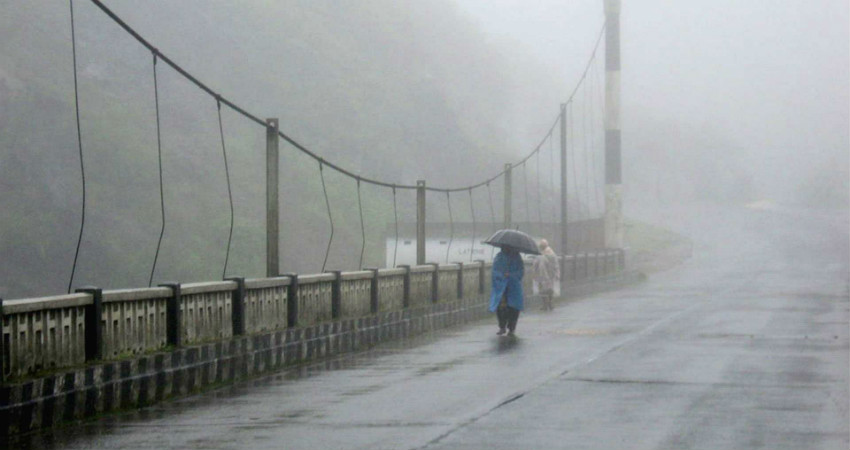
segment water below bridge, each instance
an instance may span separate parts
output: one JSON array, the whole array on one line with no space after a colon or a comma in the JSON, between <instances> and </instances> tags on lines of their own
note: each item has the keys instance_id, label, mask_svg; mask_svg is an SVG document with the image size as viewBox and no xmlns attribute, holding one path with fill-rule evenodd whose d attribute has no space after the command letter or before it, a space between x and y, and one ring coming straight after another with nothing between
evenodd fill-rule
<instances>
[{"instance_id":1,"label":"water below bridge","mask_svg":"<svg viewBox=\"0 0 850 450\"><path fill-rule=\"evenodd\" d=\"M487 321L329 361L190 398L58 430L37 433L12 443L12 448L81 449L521 449L641 449L696 448L847 449L850 442L848 427L848 385L850 368L848 334L848 246L847 214L744 207L719 209L709 208L672 214L673 226L695 237L694 258L686 264L625 290L559 304L554 312L527 311L520 319L517 338L497 338L495 322Z\"/></svg>"}]
</instances>

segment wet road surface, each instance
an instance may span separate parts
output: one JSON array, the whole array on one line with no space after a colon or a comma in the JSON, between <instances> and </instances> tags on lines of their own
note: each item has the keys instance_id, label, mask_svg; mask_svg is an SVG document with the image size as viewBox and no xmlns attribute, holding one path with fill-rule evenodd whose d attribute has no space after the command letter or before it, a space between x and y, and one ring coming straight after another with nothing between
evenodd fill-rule
<instances>
[{"instance_id":1,"label":"wet road surface","mask_svg":"<svg viewBox=\"0 0 850 450\"><path fill-rule=\"evenodd\" d=\"M846 449L850 446L848 398L850 364L848 280L849 261L847 215L742 209L676 215L674 227L695 237L694 258L683 266L653 277L647 282L625 290L559 304L554 312L526 311L520 318L517 338L496 337L495 319L399 343L194 397L57 431L37 433L13 444L20 448L93 449L588 449L760 448L781 449Z\"/></svg>"}]
</instances>

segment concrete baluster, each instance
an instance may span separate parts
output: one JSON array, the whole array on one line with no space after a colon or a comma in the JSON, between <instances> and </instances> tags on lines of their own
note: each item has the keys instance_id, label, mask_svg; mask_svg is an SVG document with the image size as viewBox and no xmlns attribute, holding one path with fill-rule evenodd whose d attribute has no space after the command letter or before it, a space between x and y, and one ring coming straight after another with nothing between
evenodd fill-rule
<instances>
[{"instance_id":1,"label":"concrete baluster","mask_svg":"<svg viewBox=\"0 0 850 450\"><path fill-rule=\"evenodd\" d=\"M224 280L237 282L237 288L233 291L232 298L232 332L233 336L239 336L245 334L245 296L246 292L245 285L245 277L229 277Z\"/></svg>"},{"instance_id":2,"label":"concrete baluster","mask_svg":"<svg viewBox=\"0 0 850 450\"><path fill-rule=\"evenodd\" d=\"M180 347L182 344L182 332L181 293L181 287L180 283L163 283L158 286L170 288L173 294L167 299L166 308L166 344L175 347Z\"/></svg>"}]
</instances>

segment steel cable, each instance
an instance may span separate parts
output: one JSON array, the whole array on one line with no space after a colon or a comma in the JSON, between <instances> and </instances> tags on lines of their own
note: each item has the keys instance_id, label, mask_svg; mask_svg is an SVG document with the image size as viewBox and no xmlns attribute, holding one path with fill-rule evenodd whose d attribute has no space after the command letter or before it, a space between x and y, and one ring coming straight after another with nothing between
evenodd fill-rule
<instances>
[{"instance_id":1,"label":"steel cable","mask_svg":"<svg viewBox=\"0 0 850 450\"><path fill-rule=\"evenodd\" d=\"M327 209L330 226L330 234L324 259L321 272L324 273L334 235L334 223L333 219L327 190L324 176L323 169L324 162L320 159L319 164L320 175L323 192Z\"/></svg>"},{"instance_id":2,"label":"steel cable","mask_svg":"<svg viewBox=\"0 0 850 450\"><path fill-rule=\"evenodd\" d=\"M588 129L587 123L589 115L588 88L586 84L583 88L583 103L582 107L583 111L582 125L583 135L582 139L583 143L584 178L585 184L585 201L588 211L588 219L592 219L593 215L591 211L590 188L590 172L589 153L590 155ZM589 248L593 243L591 233L593 231L589 221L586 227L586 237Z\"/></svg>"},{"instance_id":3,"label":"steel cable","mask_svg":"<svg viewBox=\"0 0 850 450\"><path fill-rule=\"evenodd\" d=\"M123 29L186 79L208 94L216 98L236 112L266 129L267 125L263 120L231 101L217 93L168 57L162 53L107 7L99 0L89 0ZM417 189L416 185L399 185L363 177L325 160L321 157L280 130L278 135L299 150L325 165L339 172L352 178L357 178L366 183L386 187L395 187L399 189ZM452 188L426 187L426 190L438 192L458 192L483 186L504 174L504 169L496 175L479 183L467 186ZM587 66L582 76L575 87L568 101L571 101L587 74ZM605 27L603 24L593 50L594 56L601 41ZM539 146L524 158L512 166L515 167L524 162L536 153ZM588 67L592 58L588 62Z\"/></svg>"},{"instance_id":4,"label":"steel cable","mask_svg":"<svg viewBox=\"0 0 850 450\"><path fill-rule=\"evenodd\" d=\"M582 210L581 205L579 200L580 194L578 186L575 157L576 149L574 139L574 120L573 105L571 101L568 105L569 110L567 116L567 128L568 150L569 158L572 163L571 166L575 200L578 204L576 221L581 226ZM580 239L581 233L579 233L576 241L576 252L577 254L580 247Z\"/></svg>"},{"instance_id":5,"label":"steel cable","mask_svg":"<svg viewBox=\"0 0 850 450\"><path fill-rule=\"evenodd\" d=\"M554 138L553 134L550 134L549 145L550 153L550 196L552 205L551 210L552 236L554 237L558 235L557 224L557 212L558 206L555 199L559 198L558 189L555 184L554 171L555 171L554 156L554 146L553 144ZM561 250L565 252L565 249ZM564 195L566 195L565 191Z\"/></svg>"},{"instance_id":6,"label":"steel cable","mask_svg":"<svg viewBox=\"0 0 850 450\"><path fill-rule=\"evenodd\" d=\"M540 152L538 152L536 158L536 170L535 174L536 186L537 208L537 233L542 235L542 231L541 227L542 223L541 204L540 173Z\"/></svg>"},{"instance_id":7,"label":"steel cable","mask_svg":"<svg viewBox=\"0 0 850 450\"><path fill-rule=\"evenodd\" d=\"M524 193L525 201L525 205L526 223L528 227L527 231L531 232L530 225L531 221L530 220L530 213L528 191L528 182L527 167L525 161L522 165L523 173Z\"/></svg>"},{"instance_id":8,"label":"steel cable","mask_svg":"<svg viewBox=\"0 0 850 450\"><path fill-rule=\"evenodd\" d=\"M591 132L590 136L591 140L591 168L593 176L594 196L594 203L597 215L599 215L601 211L599 192L599 172L597 162L597 155L599 151L598 142L599 138L596 126L597 114L596 108L597 104L598 78L598 64L594 64L591 70L592 73L590 85L591 97L590 105L591 111Z\"/></svg>"},{"instance_id":9,"label":"steel cable","mask_svg":"<svg viewBox=\"0 0 850 450\"><path fill-rule=\"evenodd\" d=\"M152 286L152 282L155 271L164 234L166 221L164 195L162 160L161 129L158 93L157 70L157 54L153 53L153 73L156 121L157 139L158 164L160 200L161 206L161 228L149 280L149 286Z\"/></svg>"},{"instance_id":10,"label":"steel cable","mask_svg":"<svg viewBox=\"0 0 850 450\"><path fill-rule=\"evenodd\" d=\"M394 227L395 225L395 241L393 257L393 266L391 267L396 267L396 261L398 245L399 238L398 227L397 199L396 198L396 187L394 186L392 187L393 201L393 206L395 222Z\"/></svg>"},{"instance_id":11,"label":"steel cable","mask_svg":"<svg viewBox=\"0 0 850 450\"><path fill-rule=\"evenodd\" d=\"M604 154L605 132L605 107L604 88L602 88L604 81L604 76L603 72L600 68L601 62L597 62L596 70L597 74L597 93L596 104L599 105L599 109L600 127L602 131L601 135L597 135L599 145L596 154L597 158L600 153ZM601 188L600 186L601 194L597 194L599 197L599 204L600 204L604 214L605 201L604 194L604 179ZM602 178L602 174L604 167L601 163L595 170L595 173L597 177L597 184L599 184L599 178Z\"/></svg>"},{"instance_id":12,"label":"steel cable","mask_svg":"<svg viewBox=\"0 0 850 450\"><path fill-rule=\"evenodd\" d=\"M224 266L222 274L222 279L226 278L226 274L232 240L234 221L234 213L233 200L230 176L224 135L221 111L221 102L217 99L217 106L219 127L226 178L227 183L230 212L230 226Z\"/></svg>"},{"instance_id":13,"label":"steel cable","mask_svg":"<svg viewBox=\"0 0 850 450\"><path fill-rule=\"evenodd\" d=\"M472 193L472 189L469 189L469 199L471 212L472 224L472 236L470 252L470 261L473 261L474 249L475 249L476 225L474 205Z\"/></svg>"},{"instance_id":14,"label":"steel cable","mask_svg":"<svg viewBox=\"0 0 850 450\"><path fill-rule=\"evenodd\" d=\"M449 216L450 232L450 237L448 243L446 255L446 263L449 264L449 255L453 240L454 231L453 220L451 205L450 196L450 192L446 192L447 204L448 212Z\"/></svg>"},{"instance_id":15,"label":"steel cable","mask_svg":"<svg viewBox=\"0 0 850 450\"><path fill-rule=\"evenodd\" d=\"M73 5L73 0L69 0L72 44L73 77L74 81L74 97L76 121L77 138L82 184L81 224L74 257L71 274L68 286L68 293L71 293L73 283L75 275L85 224L86 200L86 182L81 133L79 99L78 86L75 29L75 25Z\"/></svg>"},{"instance_id":16,"label":"steel cable","mask_svg":"<svg viewBox=\"0 0 850 450\"><path fill-rule=\"evenodd\" d=\"M496 225L494 205L490 185L488 182L486 185L488 193L489 205L491 213L492 234L497 230ZM494 253L494 248L491 248L491 261Z\"/></svg>"}]
</instances>

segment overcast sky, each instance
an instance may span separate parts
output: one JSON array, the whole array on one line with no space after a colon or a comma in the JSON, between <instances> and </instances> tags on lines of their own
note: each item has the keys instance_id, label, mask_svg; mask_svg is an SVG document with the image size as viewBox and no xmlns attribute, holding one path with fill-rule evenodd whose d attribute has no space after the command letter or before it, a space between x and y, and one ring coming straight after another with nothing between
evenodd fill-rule
<instances>
[{"instance_id":1,"label":"overcast sky","mask_svg":"<svg viewBox=\"0 0 850 450\"><path fill-rule=\"evenodd\" d=\"M707 130L728 142L763 188L777 189L790 179L827 167L847 173L850 68L847 0L622 0L622 76L624 152L641 151L629 137L647 133L634 127L654 123L674 123L690 129ZM571 86L578 75L603 19L603 0L455 0L495 41L511 41L543 59Z\"/></svg>"}]
</instances>

